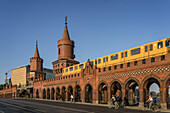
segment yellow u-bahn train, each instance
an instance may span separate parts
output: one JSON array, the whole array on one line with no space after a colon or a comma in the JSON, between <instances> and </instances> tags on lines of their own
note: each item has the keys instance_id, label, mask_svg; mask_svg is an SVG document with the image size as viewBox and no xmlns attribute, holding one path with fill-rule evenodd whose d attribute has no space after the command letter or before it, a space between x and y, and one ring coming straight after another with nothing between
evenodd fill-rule
<instances>
[{"instance_id":1,"label":"yellow u-bahn train","mask_svg":"<svg viewBox=\"0 0 170 113\"><path fill-rule=\"evenodd\" d=\"M91 64L97 66L97 68L101 68L119 64L126 63L130 62L147 58L152 57L154 57L160 55L164 55L168 53L169 52L170 54L170 38L166 38L157 41L146 44L136 47L130 49L115 53L105 56L101 57L96 59L90 60ZM62 75L64 76L79 73L83 67L84 69L85 67L87 62L83 62L85 63L82 63L71 66L64 68L63 69Z\"/></svg>"}]
</instances>

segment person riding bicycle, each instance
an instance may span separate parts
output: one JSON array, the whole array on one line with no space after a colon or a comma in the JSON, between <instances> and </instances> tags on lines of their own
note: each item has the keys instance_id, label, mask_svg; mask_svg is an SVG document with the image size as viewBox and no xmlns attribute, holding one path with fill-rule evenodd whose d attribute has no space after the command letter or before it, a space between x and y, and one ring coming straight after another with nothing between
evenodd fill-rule
<instances>
[{"instance_id":1,"label":"person riding bicycle","mask_svg":"<svg viewBox=\"0 0 170 113\"><path fill-rule=\"evenodd\" d=\"M116 96L114 95L113 94L111 99L114 106L115 103L116 101Z\"/></svg>"},{"instance_id":2,"label":"person riding bicycle","mask_svg":"<svg viewBox=\"0 0 170 113\"><path fill-rule=\"evenodd\" d=\"M147 101L145 102L149 102L149 109L151 109L153 103L153 99L151 95L150 95Z\"/></svg>"}]
</instances>

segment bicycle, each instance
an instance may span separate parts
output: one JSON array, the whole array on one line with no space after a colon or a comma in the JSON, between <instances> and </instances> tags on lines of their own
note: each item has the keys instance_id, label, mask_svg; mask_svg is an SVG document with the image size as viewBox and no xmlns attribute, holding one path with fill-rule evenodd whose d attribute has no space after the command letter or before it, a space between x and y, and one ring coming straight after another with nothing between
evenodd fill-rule
<instances>
[{"instance_id":1,"label":"bicycle","mask_svg":"<svg viewBox=\"0 0 170 113\"><path fill-rule=\"evenodd\" d=\"M142 110L151 110L153 112L157 112L161 110L161 107L157 105L157 104L153 102L151 108L152 109L149 109L148 104L146 104L144 105L144 109Z\"/></svg>"},{"instance_id":2,"label":"bicycle","mask_svg":"<svg viewBox=\"0 0 170 113\"><path fill-rule=\"evenodd\" d=\"M119 105L116 101L114 104L114 106L112 102L111 102L109 103L108 104L108 108L109 108L119 109Z\"/></svg>"}]
</instances>

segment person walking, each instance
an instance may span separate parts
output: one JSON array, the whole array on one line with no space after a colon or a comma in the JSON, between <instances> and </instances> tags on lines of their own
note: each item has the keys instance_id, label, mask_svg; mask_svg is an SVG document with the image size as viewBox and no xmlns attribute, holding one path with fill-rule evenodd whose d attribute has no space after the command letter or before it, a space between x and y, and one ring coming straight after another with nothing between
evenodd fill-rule
<instances>
[{"instance_id":1,"label":"person walking","mask_svg":"<svg viewBox=\"0 0 170 113\"><path fill-rule=\"evenodd\" d=\"M73 95L71 93L71 100L73 103Z\"/></svg>"},{"instance_id":2,"label":"person walking","mask_svg":"<svg viewBox=\"0 0 170 113\"><path fill-rule=\"evenodd\" d=\"M151 95L150 95L147 101L145 102L149 102L149 109L151 109L153 103L153 99Z\"/></svg>"}]
</instances>

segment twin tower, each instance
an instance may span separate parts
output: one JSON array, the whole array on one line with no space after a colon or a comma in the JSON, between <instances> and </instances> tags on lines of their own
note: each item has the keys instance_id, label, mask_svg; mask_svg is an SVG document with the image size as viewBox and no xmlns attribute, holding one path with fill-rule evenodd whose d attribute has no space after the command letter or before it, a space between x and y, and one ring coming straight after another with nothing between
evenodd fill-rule
<instances>
[{"instance_id":1,"label":"twin tower","mask_svg":"<svg viewBox=\"0 0 170 113\"><path fill-rule=\"evenodd\" d=\"M62 69L66 67L71 66L75 64L78 64L79 62L73 59L75 58L74 51L74 41L70 40L70 38L67 26L67 15L65 18L65 27L62 39L59 40L57 46L58 44L58 60L57 60L53 62L52 61L53 67L53 73L55 73L56 77L58 76L62 76ZM33 76L37 76L40 79L43 79L44 78L43 69L43 59L41 59L38 51L38 45L36 42L36 49L34 55L35 56L30 59L30 72L38 73ZM40 78L37 75L37 74L41 76Z\"/></svg>"}]
</instances>

